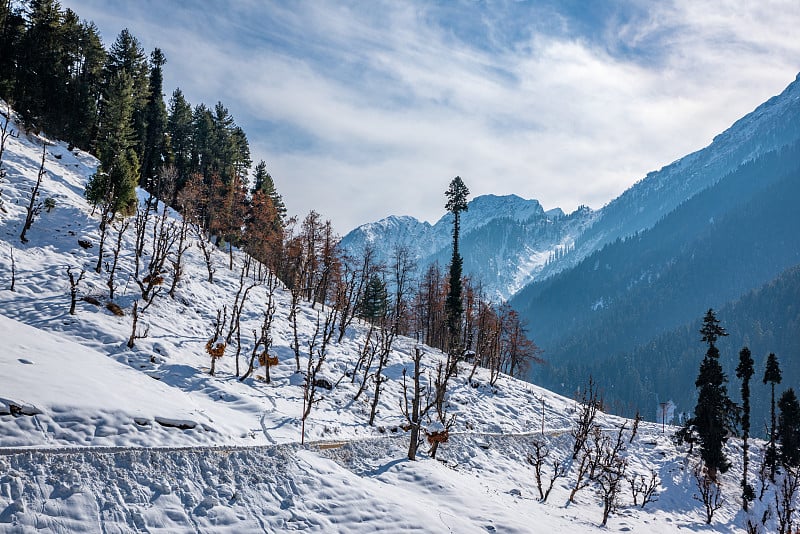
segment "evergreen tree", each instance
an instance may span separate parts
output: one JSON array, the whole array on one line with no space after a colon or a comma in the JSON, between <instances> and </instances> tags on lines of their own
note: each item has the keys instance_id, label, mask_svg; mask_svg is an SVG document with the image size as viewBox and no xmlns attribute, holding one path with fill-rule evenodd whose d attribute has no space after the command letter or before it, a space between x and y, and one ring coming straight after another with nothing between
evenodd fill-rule
<instances>
[{"instance_id":1,"label":"evergreen tree","mask_svg":"<svg viewBox=\"0 0 800 534\"><path fill-rule=\"evenodd\" d=\"M449 289L446 299L446 308L447 326L449 338L449 352L454 353L459 352L460 344L461 323L463 314L462 291L462 278L463 260L459 251L460 212L468 210L467 199L470 192L458 175L451 182L448 189L445 193L447 200L445 207L454 216L453 231L453 250L449 273Z\"/></svg>"},{"instance_id":2,"label":"evergreen tree","mask_svg":"<svg viewBox=\"0 0 800 534\"><path fill-rule=\"evenodd\" d=\"M800 405L796 396L791 387L782 394L778 404L780 412L778 419L777 438L780 443L780 459L784 466L791 467L795 467L800 466Z\"/></svg>"},{"instance_id":3,"label":"evergreen tree","mask_svg":"<svg viewBox=\"0 0 800 534\"><path fill-rule=\"evenodd\" d=\"M139 162L134 147L134 136L132 124L133 105L132 80L125 71L118 73L108 86L105 97L105 102L100 122L100 132L98 138L98 156L100 163L97 171L90 179L86 186L85 195L90 204L101 207L100 234L100 242L96 272L101 270L107 225L112 222L116 214L130 215L136 209L137 199L135 190L139 174Z\"/></svg>"},{"instance_id":4,"label":"evergreen tree","mask_svg":"<svg viewBox=\"0 0 800 534\"><path fill-rule=\"evenodd\" d=\"M388 309L388 294L386 284L378 274L372 274L368 282L358 308L359 316L372 322L385 317Z\"/></svg>"},{"instance_id":5,"label":"evergreen tree","mask_svg":"<svg viewBox=\"0 0 800 534\"><path fill-rule=\"evenodd\" d=\"M140 160L143 154L143 145L146 133L146 110L149 93L149 81L147 60L144 50L136 37L132 35L128 29L123 29L109 50L107 63L105 68L107 80L112 83L120 72L124 72L130 77L132 105L132 124L135 153Z\"/></svg>"},{"instance_id":6,"label":"evergreen tree","mask_svg":"<svg viewBox=\"0 0 800 534\"><path fill-rule=\"evenodd\" d=\"M748 483L747 479L749 460L748 456L749 448L748 442L750 430L750 389L749 384L754 372L754 362L748 347L743 347L739 354L739 363L736 369L736 375L742 382L741 386L742 408L743 455L742 498L744 511L748 509L748 503L755 499L754 488Z\"/></svg>"},{"instance_id":7,"label":"evergreen tree","mask_svg":"<svg viewBox=\"0 0 800 534\"><path fill-rule=\"evenodd\" d=\"M167 113L163 97L163 65L167 62L160 49L156 48L151 55L151 62L148 97L145 112L145 134L142 160L140 185L161 198L161 192L155 190L159 171L168 156L166 143Z\"/></svg>"},{"instance_id":8,"label":"evergreen tree","mask_svg":"<svg viewBox=\"0 0 800 534\"><path fill-rule=\"evenodd\" d=\"M167 124L167 131L174 164L178 175L177 180L177 191L182 190L192 172L193 133L194 129L192 107L186 100L181 90L177 88L173 93L169 103L169 114Z\"/></svg>"},{"instance_id":9,"label":"evergreen tree","mask_svg":"<svg viewBox=\"0 0 800 534\"><path fill-rule=\"evenodd\" d=\"M776 439L776 424L775 401L775 385L781 383L782 375L775 353L770 353L767 358L763 380L763 384L771 383L771 423L769 441L765 456L765 462L770 468L770 475L772 480L774 480L775 469L777 460Z\"/></svg>"},{"instance_id":10,"label":"evergreen tree","mask_svg":"<svg viewBox=\"0 0 800 534\"><path fill-rule=\"evenodd\" d=\"M723 446L727 439L727 433L730 429L728 413L732 405L727 393L726 383L727 379L719 362L719 351L715 344L719 337L728 335L717 319L713 310L709 309L705 316L703 325L700 332L703 336L702 341L708 343L708 349L700 367L699 373L695 383L698 390L698 398L692 423L699 437L701 457L712 479L716 479L717 471L724 473L730 465L724 454Z\"/></svg>"},{"instance_id":11,"label":"evergreen tree","mask_svg":"<svg viewBox=\"0 0 800 534\"><path fill-rule=\"evenodd\" d=\"M282 227L286 216L287 210L280 194L278 194L271 176L267 170L265 161L261 160L255 168L254 177L254 183L252 193L253 195L258 191L262 192L270 198L278 216L278 221L275 221Z\"/></svg>"},{"instance_id":12,"label":"evergreen tree","mask_svg":"<svg viewBox=\"0 0 800 534\"><path fill-rule=\"evenodd\" d=\"M18 72L17 68L20 63L19 56L21 52L20 43L25 33L25 21L21 9L9 0L0 0L0 98L12 103Z\"/></svg>"}]
</instances>

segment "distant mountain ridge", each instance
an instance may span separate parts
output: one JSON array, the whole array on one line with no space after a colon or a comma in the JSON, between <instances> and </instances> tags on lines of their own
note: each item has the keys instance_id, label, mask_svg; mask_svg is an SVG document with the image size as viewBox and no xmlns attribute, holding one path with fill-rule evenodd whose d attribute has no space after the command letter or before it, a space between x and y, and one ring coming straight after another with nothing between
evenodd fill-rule
<instances>
[{"instance_id":1,"label":"distant mountain ridge","mask_svg":"<svg viewBox=\"0 0 800 534\"><path fill-rule=\"evenodd\" d=\"M489 295L499 299L509 299L528 284L540 281L579 264L583 259L618 239L629 237L649 228L686 201L718 182L743 164L800 139L800 74L781 94L771 98L715 137L710 145L647 175L601 209L594 211L583 207L567 216L558 208L545 212L537 200L526 200L514 195L503 196L487 195L474 198L464 216L462 230L462 254L465 259L465 274L479 279ZM377 257L387 260L397 243L409 246L422 268L437 261L445 268L449 260L451 217L448 213L433 225L410 217L390 217L358 227L343 237L342 244L345 250L358 254L368 242L373 246Z\"/></svg>"},{"instance_id":2,"label":"distant mountain ridge","mask_svg":"<svg viewBox=\"0 0 800 534\"><path fill-rule=\"evenodd\" d=\"M557 250L565 250L573 245L575 239L592 221L595 215L589 208L583 207L566 216L559 207L546 212L537 200L524 199L516 195L482 195L468 202L468 210L462 214L460 246L464 257L464 273L480 282L488 297L497 300L506 299L533 279L545 266ZM452 236L452 214L448 213L432 225L409 216L390 216L379 221L363 225L350 232L342 239L341 246L351 253L358 255L369 245L373 248L376 261L387 263L398 245L409 249L422 270L436 262L445 269L450 259Z\"/></svg>"}]
</instances>

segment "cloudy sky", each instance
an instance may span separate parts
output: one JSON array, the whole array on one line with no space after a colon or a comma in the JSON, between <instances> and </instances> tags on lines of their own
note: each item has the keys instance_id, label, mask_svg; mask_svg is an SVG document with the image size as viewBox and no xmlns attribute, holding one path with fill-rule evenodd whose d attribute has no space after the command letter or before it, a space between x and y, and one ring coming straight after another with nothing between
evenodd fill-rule
<instances>
[{"instance_id":1,"label":"cloudy sky","mask_svg":"<svg viewBox=\"0 0 800 534\"><path fill-rule=\"evenodd\" d=\"M644 175L710 143L714 136L793 81L800 68L800 3L796 0L532 1L474 0L431 1L219 0L62 0L62 5L95 22L108 46L121 29L128 27L148 51L159 46L166 54L165 93L179 86L192 104L223 102L247 133L254 162L264 159L291 213L303 215L313 208L332 220L341 235L358 225L393 214L435 221L444 213L444 191L455 174L461 176L473 194L516 194L570 212L582 203L598 209Z\"/></svg>"}]
</instances>

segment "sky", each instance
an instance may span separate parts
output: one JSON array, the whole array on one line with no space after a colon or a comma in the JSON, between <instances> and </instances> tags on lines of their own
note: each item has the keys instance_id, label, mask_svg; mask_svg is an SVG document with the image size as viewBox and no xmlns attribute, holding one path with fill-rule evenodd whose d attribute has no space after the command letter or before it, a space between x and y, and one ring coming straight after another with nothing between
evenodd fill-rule
<instances>
[{"instance_id":1,"label":"sky","mask_svg":"<svg viewBox=\"0 0 800 534\"><path fill-rule=\"evenodd\" d=\"M147 52L158 46L166 54L165 97L179 86L191 104L223 102L248 135L254 164L263 159L291 214L302 217L312 209L322 214L342 236L358 225L393 215L408 215L433 222L444 214L445 192L451 179L459 174L474 195L511 194L539 200L545 209L560 207L569 213L582 204L598 209L650 172L709 144L716 135L793 81L800 68L800 3L796 0L678 0L652 1L458 0L447 1L203 0L62 0L62 5L96 24L107 47L124 27L137 36Z\"/></svg>"}]
</instances>

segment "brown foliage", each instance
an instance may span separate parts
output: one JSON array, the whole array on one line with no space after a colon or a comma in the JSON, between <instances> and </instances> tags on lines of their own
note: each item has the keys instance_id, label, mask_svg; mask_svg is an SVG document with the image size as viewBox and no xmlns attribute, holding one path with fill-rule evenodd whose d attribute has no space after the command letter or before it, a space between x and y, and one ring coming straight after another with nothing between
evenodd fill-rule
<instances>
[{"instance_id":1,"label":"brown foliage","mask_svg":"<svg viewBox=\"0 0 800 534\"><path fill-rule=\"evenodd\" d=\"M224 354L227 345L223 342L214 342L213 340L209 340L206 344L205 348L207 353L214 359L221 358Z\"/></svg>"},{"instance_id":2,"label":"brown foliage","mask_svg":"<svg viewBox=\"0 0 800 534\"><path fill-rule=\"evenodd\" d=\"M115 303L111 301L110 301L106 303L105 307L112 313L116 316L120 316L120 317L125 315L124 312L120 306Z\"/></svg>"}]
</instances>

